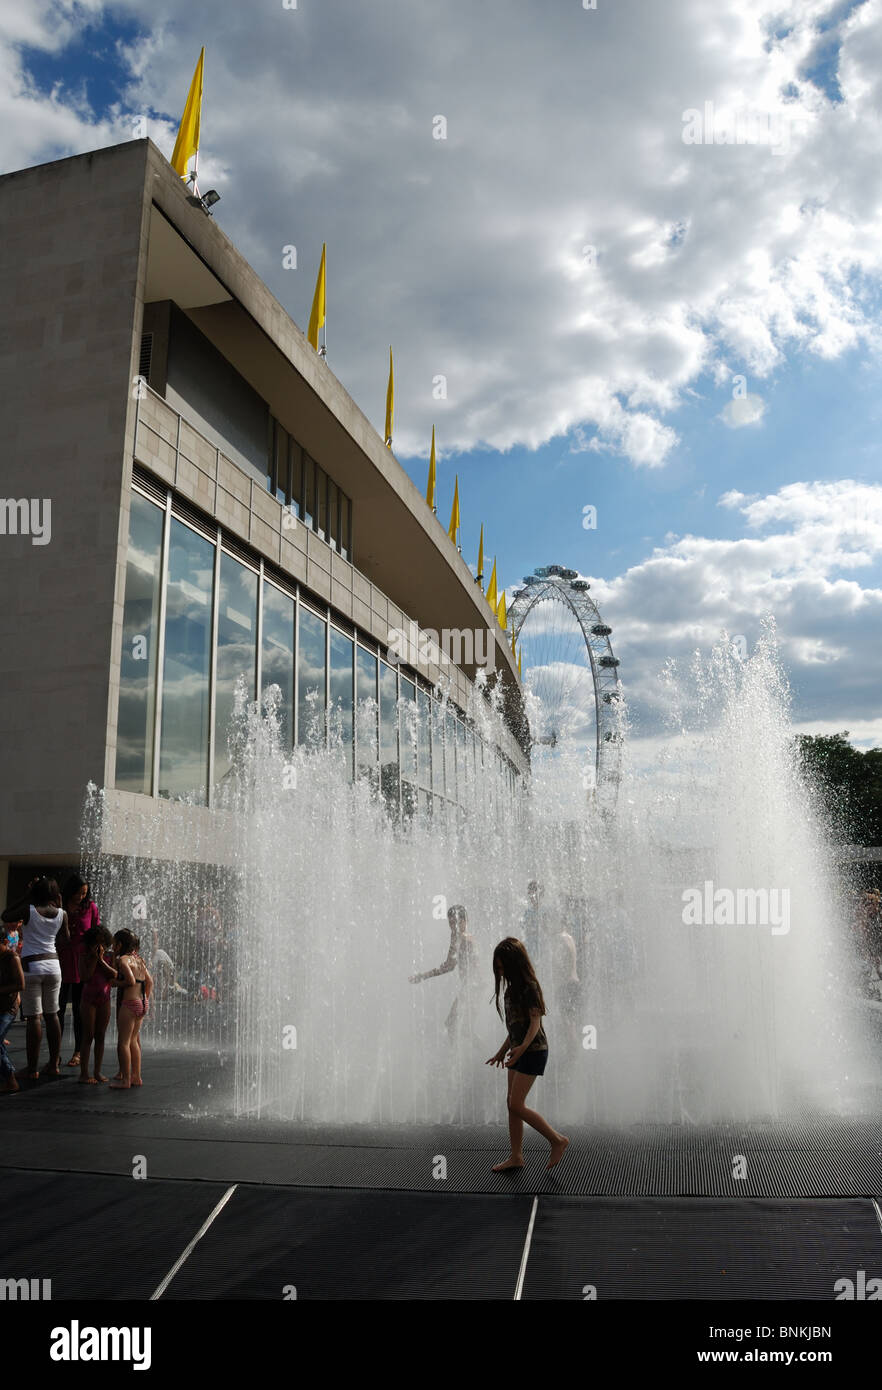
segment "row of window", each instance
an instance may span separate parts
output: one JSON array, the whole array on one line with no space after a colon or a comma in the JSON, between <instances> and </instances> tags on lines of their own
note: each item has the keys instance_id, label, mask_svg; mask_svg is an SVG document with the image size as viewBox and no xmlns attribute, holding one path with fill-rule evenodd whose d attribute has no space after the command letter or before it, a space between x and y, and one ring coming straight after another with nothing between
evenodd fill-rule
<instances>
[{"instance_id":1,"label":"row of window","mask_svg":"<svg viewBox=\"0 0 882 1390\"><path fill-rule=\"evenodd\" d=\"M222 535L207 535L165 507L132 490L120 678L116 786L141 793L208 800L208 789L232 772L227 740L238 681L244 676L249 697L277 685L282 736L287 744L335 749L348 778L367 777L393 812L446 812L447 805L471 806L478 796L486 810L500 798L508 803L516 791L517 773L498 750L487 745L457 711L421 686L413 674L390 664L373 648L261 571L259 562L250 565L225 549Z\"/></svg>"},{"instance_id":2,"label":"row of window","mask_svg":"<svg viewBox=\"0 0 882 1390\"><path fill-rule=\"evenodd\" d=\"M267 489L280 503L290 508L300 521L333 547L347 560L352 557L352 501L274 417L270 417L269 458L267 472Z\"/></svg>"}]
</instances>

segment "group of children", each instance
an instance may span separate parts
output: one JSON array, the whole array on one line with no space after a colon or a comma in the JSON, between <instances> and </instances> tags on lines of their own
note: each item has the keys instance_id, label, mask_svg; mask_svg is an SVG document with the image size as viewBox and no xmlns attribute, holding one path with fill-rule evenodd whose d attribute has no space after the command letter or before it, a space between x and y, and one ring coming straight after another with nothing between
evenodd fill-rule
<instances>
[{"instance_id":1,"label":"group of children","mask_svg":"<svg viewBox=\"0 0 882 1390\"><path fill-rule=\"evenodd\" d=\"M0 1092L20 1089L7 1049L6 1034L20 1003L27 1028L28 1074L36 1081L44 1017L50 1056L48 1075L59 1075L62 1027L59 1017L59 998L62 985L61 955L74 949L79 998L80 1036L77 1050L81 1084L94 1085L108 1081L102 1071L106 1032L111 1015L111 989L118 988L117 1020L119 1072L110 1085L114 1090L142 1086L140 1030L153 989L153 979L139 952L140 941L128 928L112 933L96 919L80 935L82 904L90 899L84 881L69 898L74 931L54 880L33 879L22 902L1 913L3 923L20 925L20 942L15 942L4 926L0 931ZM507 1101L510 1153L493 1171L506 1171L523 1167L523 1134L525 1122L546 1138L551 1146L548 1169L557 1165L570 1142L525 1103L535 1078L544 1074L549 1046L542 1022L547 1006L527 947L517 938L507 937L497 945L493 955L496 1006L499 1013L502 986L506 1039L487 1064L508 1069ZM463 987L448 1018L448 1028L454 1031L477 978L474 948L464 907L450 908L451 946L447 961L439 968L412 977L412 983L459 968Z\"/></svg>"},{"instance_id":2,"label":"group of children","mask_svg":"<svg viewBox=\"0 0 882 1390\"><path fill-rule=\"evenodd\" d=\"M108 1081L102 1072L105 1038L111 1012L111 990L116 987L119 1072L110 1084L112 1090L142 1086L140 1031L154 983L139 950L140 941L128 928L113 933L97 921L80 935L63 906L56 882L40 877L29 884L25 900L2 913L3 927L0 931L0 1093L20 1090L5 1036L20 1007L25 1022L29 1080L37 1080L44 1023L49 1051L48 1076L60 1076L62 1026L59 1014L63 976L61 960L73 952L76 958L78 1028L75 1060L80 1069L79 1083L93 1085Z\"/></svg>"}]
</instances>

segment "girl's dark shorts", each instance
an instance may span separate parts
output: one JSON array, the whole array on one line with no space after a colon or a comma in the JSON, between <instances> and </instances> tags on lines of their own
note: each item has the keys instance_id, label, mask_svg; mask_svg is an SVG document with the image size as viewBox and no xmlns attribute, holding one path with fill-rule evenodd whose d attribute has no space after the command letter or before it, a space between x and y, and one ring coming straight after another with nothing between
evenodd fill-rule
<instances>
[{"instance_id":1,"label":"girl's dark shorts","mask_svg":"<svg viewBox=\"0 0 882 1390\"><path fill-rule=\"evenodd\" d=\"M533 1076L540 1076L544 1074L548 1057L548 1049L525 1052L513 1066L510 1070Z\"/></svg>"}]
</instances>

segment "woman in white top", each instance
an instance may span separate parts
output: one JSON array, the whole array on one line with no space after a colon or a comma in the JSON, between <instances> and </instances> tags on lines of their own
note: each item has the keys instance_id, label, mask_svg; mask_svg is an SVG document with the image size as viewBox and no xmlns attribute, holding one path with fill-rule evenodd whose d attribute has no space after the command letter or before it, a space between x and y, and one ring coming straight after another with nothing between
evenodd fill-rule
<instances>
[{"instance_id":1,"label":"woman in white top","mask_svg":"<svg viewBox=\"0 0 882 1390\"><path fill-rule=\"evenodd\" d=\"M48 1076L60 1076L61 1029L58 1016L61 968L57 952L57 942L70 943L67 915L59 905L60 899L57 884L45 878L39 878L29 883L27 899L2 913L3 922L22 922L21 962L24 972L25 986L22 996L22 1016L26 1021L26 1042L29 1079L36 1080L39 1076L39 1057L45 1016L49 1057Z\"/></svg>"}]
</instances>

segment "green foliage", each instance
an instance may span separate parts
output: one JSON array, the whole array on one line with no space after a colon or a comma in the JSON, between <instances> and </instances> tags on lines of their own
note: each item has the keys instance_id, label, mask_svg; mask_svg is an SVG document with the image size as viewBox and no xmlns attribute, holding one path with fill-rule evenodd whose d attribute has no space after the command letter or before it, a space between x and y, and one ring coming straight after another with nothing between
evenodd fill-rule
<instances>
[{"instance_id":1,"label":"green foliage","mask_svg":"<svg viewBox=\"0 0 882 1390\"><path fill-rule=\"evenodd\" d=\"M882 846L882 747L862 752L848 742L848 731L826 736L798 736L795 741L809 780L822 797L842 839L852 845Z\"/></svg>"}]
</instances>

